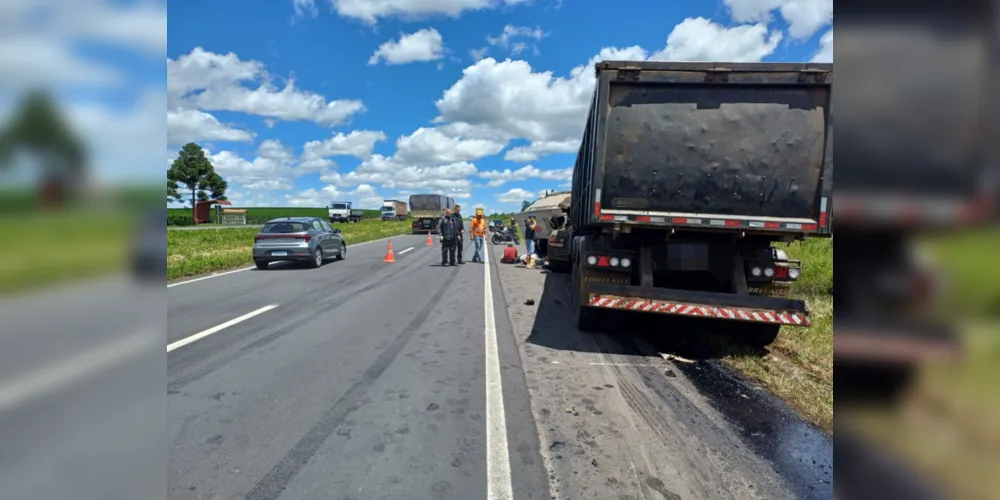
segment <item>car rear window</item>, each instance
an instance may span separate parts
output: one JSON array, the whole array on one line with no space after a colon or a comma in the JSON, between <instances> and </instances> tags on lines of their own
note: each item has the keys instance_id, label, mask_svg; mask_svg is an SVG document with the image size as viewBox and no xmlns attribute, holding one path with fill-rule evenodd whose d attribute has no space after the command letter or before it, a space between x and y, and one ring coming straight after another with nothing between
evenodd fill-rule
<instances>
[{"instance_id":1,"label":"car rear window","mask_svg":"<svg viewBox=\"0 0 1000 500\"><path fill-rule=\"evenodd\" d=\"M269 223L264 226L261 232L266 233L291 233L304 232L308 230L308 225L302 222L272 222L274 223Z\"/></svg>"}]
</instances>

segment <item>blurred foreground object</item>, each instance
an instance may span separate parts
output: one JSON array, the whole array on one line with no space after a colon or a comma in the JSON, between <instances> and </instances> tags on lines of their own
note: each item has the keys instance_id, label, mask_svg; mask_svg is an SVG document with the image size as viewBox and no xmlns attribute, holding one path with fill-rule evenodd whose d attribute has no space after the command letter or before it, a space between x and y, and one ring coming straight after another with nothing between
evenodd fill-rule
<instances>
[{"instance_id":1,"label":"blurred foreground object","mask_svg":"<svg viewBox=\"0 0 1000 500\"><path fill-rule=\"evenodd\" d=\"M989 225L996 218L996 112L993 75L996 46L994 3L990 2L935 3L921 1L890 9L887 4L844 0L837 3L836 64L842 76L834 90L839 141L834 155L841 167L837 175L834 217L839 234L835 248L835 317L834 343L836 492L841 499L990 498L991 478L939 467L919 456L948 449L925 439L934 432L970 433L967 423L939 417L919 434L903 438L917 446L887 448L890 432L902 426L899 404L914 392L921 373L942 364L967 362L972 354L959 335L978 312L942 307L942 284L948 281L938 265L923 257L923 241L931 233L939 240ZM947 486L947 494L934 492L921 475ZM882 426L866 426L865 414L880 413ZM977 266L996 266L994 259L985 259ZM977 457L978 465L997 456ZM956 383L954 394L964 392Z\"/></svg>"}]
</instances>

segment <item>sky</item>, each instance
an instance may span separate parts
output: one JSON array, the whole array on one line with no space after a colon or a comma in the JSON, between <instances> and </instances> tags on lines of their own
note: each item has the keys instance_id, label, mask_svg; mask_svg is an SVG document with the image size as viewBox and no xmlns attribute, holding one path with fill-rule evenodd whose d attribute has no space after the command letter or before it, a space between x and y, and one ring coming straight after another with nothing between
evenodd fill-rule
<instances>
[{"instance_id":1,"label":"sky","mask_svg":"<svg viewBox=\"0 0 1000 500\"><path fill-rule=\"evenodd\" d=\"M37 84L53 89L73 125L90 147L94 174L101 182L117 183L145 179L159 184L183 143L201 144L217 171L229 182L228 196L236 206L324 206L343 199L364 208L380 207L382 199L405 199L412 193L442 193L467 206L484 206L489 211L512 211L545 190L567 190L593 87L593 65L602 59L700 61L832 62L832 0L638 0L623 9L592 0L211 0L147 0L6 0L0 6L0 119L13 108L18 92Z\"/></svg>"}]
</instances>

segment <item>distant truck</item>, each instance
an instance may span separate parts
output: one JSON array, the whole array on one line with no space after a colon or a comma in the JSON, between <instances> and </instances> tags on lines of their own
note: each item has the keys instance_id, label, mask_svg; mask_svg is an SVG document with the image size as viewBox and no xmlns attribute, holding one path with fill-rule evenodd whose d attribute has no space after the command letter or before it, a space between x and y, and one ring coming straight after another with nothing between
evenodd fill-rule
<instances>
[{"instance_id":1,"label":"distant truck","mask_svg":"<svg viewBox=\"0 0 1000 500\"><path fill-rule=\"evenodd\" d=\"M352 203L348 201L333 201L328 208L328 215L331 223L342 222L350 222Z\"/></svg>"},{"instance_id":2,"label":"distant truck","mask_svg":"<svg viewBox=\"0 0 1000 500\"><path fill-rule=\"evenodd\" d=\"M805 301L788 298L790 284L801 276L801 265L772 244L832 236L832 128L829 112L833 64L616 62L606 61L596 64L596 87L573 174L570 220L572 239L570 243L573 306L579 329L590 332L601 327L605 311L616 310L634 314L666 314L725 321L747 344L763 346L775 341L781 326L810 327L810 311Z\"/></svg>"},{"instance_id":3,"label":"distant truck","mask_svg":"<svg viewBox=\"0 0 1000 500\"><path fill-rule=\"evenodd\" d=\"M396 200L384 200L381 209L381 220L385 221L390 220L406 220L408 215L408 209L407 202Z\"/></svg>"},{"instance_id":4,"label":"distant truck","mask_svg":"<svg viewBox=\"0 0 1000 500\"><path fill-rule=\"evenodd\" d=\"M364 214L364 210L356 209L352 209L348 218L348 222L362 222Z\"/></svg>"},{"instance_id":5,"label":"distant truck","mask_svg":"<svg viewBox=\"0 0 1000 500\"><path fill-rule=\"evenodd\" d=\"M446 209L453 209L455 205L455 199L438 194L418 194L410 196L409 201L410 214L413 220L411 226L413 234L439 233L438 224Z\"/></svg>"}]
</instances>

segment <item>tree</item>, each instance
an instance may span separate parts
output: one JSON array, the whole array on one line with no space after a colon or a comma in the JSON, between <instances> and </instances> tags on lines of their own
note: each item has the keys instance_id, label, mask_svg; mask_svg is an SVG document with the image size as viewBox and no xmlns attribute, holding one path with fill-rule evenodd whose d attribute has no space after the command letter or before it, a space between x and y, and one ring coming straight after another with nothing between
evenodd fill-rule
<instances>
[{"instance_id":1,"label":"tree","mask_svg":"<svg viewBox=\"0 0 1000 500\"><path fill-rule=\"evenodd\" d=\"M218 174L200 146L192 142L185 145L167 172L167 193L168 201L184 202L189 190L193 218L196 201L206 201L211 199L226 200L225 192L229 184Z\"/></svg>"},{"instance_id":2,"label":"tree","mask_svg":"<svg viewBox=\"0 0 1000 500\"><path fill-rule=\"evenodd\" d=\"M31 90L25 94L7 127L0 131L0 169L10 167L19 151L27 152L39 159L42 166L40 192L42 205L61 205L67 190L78 189L86 170L87 151L81 140L67 123L50 93L43 90Z\"/></svg>"},{"instance_id":3,"label":"tree","mask_svg":"<svg viewBox=\"0 0 1000 500\"><path fill-rule=\"evenodd\" d=\"M527 211L527 210L531 205L534 202L528 201L523 201L522 203L521 212Z\"/></svg>"}]
</instances>

